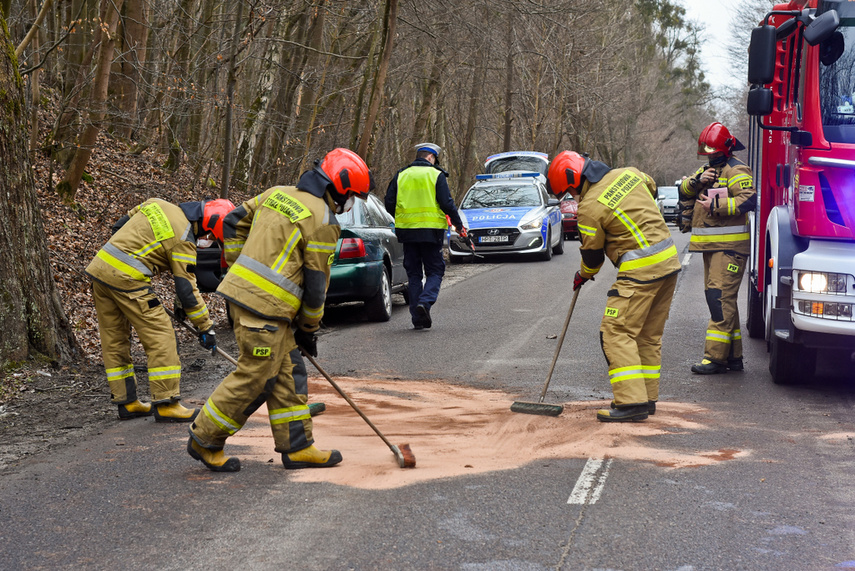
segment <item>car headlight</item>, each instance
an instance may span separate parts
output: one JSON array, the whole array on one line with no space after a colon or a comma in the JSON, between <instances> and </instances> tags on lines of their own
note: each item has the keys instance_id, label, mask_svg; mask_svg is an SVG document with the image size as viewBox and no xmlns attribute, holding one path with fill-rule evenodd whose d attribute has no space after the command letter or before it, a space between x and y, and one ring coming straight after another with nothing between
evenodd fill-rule
<instances>
[{"instance_id":1,"label":"car headlight","mask_svg":"<svg viewBox=\"0 0 855 571\"><path fill-rule=\"evenodd\" d=\"M823 272L798 271L798 282L800 290L813 293L824 293L845 294L847 290L847 275L843 274Z\"/></svg>"},{"instance_id":2,"label":"car headlight","mask_svg":"<svg viewBox=\"0 0 855 571\"><path fill-rule=\"evenodd\" d=\"M518 227L522 230L530 230L539 229L542 225L543 221L543 217L539 217L521 225Z\"/></svg>"}]
</instances>

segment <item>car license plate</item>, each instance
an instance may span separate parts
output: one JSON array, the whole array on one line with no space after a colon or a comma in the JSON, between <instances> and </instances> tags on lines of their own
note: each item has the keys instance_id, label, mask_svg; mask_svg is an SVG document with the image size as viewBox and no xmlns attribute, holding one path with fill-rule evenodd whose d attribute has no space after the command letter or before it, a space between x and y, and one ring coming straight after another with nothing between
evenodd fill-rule
<instances>
[{"instance_id":1,"label":"car license plate","mask_svg":"<svg viewBox=\"0 0 855 571\"><path fill-rule=\"evenodd\" d=\"M508 237L499 235L501 236L484 236L480 237L480 243L491 243L506 242Z\"/></svg>"}]
</instances>

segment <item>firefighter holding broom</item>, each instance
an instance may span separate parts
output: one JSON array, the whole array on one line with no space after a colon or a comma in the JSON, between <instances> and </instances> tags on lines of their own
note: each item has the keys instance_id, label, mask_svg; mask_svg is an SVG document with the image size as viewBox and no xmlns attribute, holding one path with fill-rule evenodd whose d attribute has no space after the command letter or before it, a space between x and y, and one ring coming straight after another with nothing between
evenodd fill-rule
<instances>
[{"instance_id":1,"label":"firefighter holding broom","mask_svg":"<svg viewBox=\"0 0 855 571\"><path fill-rule=\"evenodd\" d=\"M181 366L172 322L151 288L151 279L154 274L170 271L174 277L176 297L198 330L200 344L208 350L216 349L216 339L207 307L198 290L194 273L197 243L222 239L222 218L235 206L226 199L189 202L176 205L160 199L152 198L134 208L113 226L113 236L100 250L85 270L93 283L92 292L98 320L103 360L113 403L118 406L118 418L122 420L154 415L156 422L190 422L199 410L185 408L179 403ZM135 329L146 353L151 404L137 399L137 386L130 351L131 326Z\"/></svg>"},{"instance_id":2,"label":"firefighter holding broom","mask_svg":"<svg viewBox=\"0 0 855 571\"><path fill-rule=\"evenodd\" d=\"M573 287L574 291L596 276L607 256L617 269L617 279L608 292L606 306L600 329L601 344L609 370L609 377L614 397L611 408L597 411L597 419L604 422L644 421L654 413L659 394L659 382L661 363L661 339L681 265L669 230L655 203L656 184L649 176L631 167L613 169L607 165L571 151L563 151L552 160L547 174L551 190L558 197L568 192L579 202L578 225L581 242L581 269L575 273Z\"/></svg>"},{"instance_id":3,"label":"firefighter holding broom","mask_svg":"<svg viewBox=\"0 0 855 571\"><path fill-rule=\"evenodd\" d=\"M334 466L342 461L342 455L336 450L320 450L314 446L308 396L307 370L300 351L317 357L316 336L323 313L330 272L340 228L335 215L351 209L355 198L365 199L371 188L371 175L364 161L352 151L339 148L331 151L311 170L304 173L295 186L276 186L245 202L226 216L224 227L226 261L231 267L216 292L229 301L239 353L236 370L225 378L209 397L201 412L191 426L187 452L214 472L235 472L240 470L240 459L225 456L223 449L226 439L240 430L254 412L266 403L275 446L286 469Z\"/></svg>"}]
</instances>

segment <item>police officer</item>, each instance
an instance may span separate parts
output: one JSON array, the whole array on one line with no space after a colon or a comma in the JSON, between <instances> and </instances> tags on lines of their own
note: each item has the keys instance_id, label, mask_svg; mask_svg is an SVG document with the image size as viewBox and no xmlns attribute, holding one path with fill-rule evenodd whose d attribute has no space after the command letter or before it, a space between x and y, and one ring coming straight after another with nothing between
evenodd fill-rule
<instances>
[{"instance_id":1,"label":"police officer","mask_svg":"<svg viewBox=\"0 0 855 571\"><path fill-rule=\"evenodd\" d=\"M198 290L193 270L196 263L196 240L222 239L223 217L235 207L226 199L183 203L177 206L163 200L152 198L134 208L113 226L114 234L98 253L85 270L93 281L93 298L97 313L103 360L113 403L117 404L119 419L124 420L154 414L156 422L190 422L198 411L181 406L179 389L181 369L173 325L150 286L151 275L168 270L173 274L177 300L198 330L200 344L208 350L216 349L216 339L207 307ZM131 326L136 330L147 356L148 376L152 403L139 402L130 348Z\"/></svg>"},{"instance_id":2,"label":"police officer","mask_svg":"<svg viewBox=\"0 0 855 571\"><path fill-rule=\"evenodd\" d=\"M746 148L720 122L714 122L703 129L698 140L698 155L709 162L680 184L681 203L683 207L681 230L685 232L691 230L690 252L703 252L705 295L710 314L706 335L703 360L690 368L696 374L717 374L744 369L737 297L750 248L750 238L747 213L755 209L756 197L751 170L746 164L733 156L733 152Z\"/></svg>"},{"instance_id":3,"label":"police officer","mask_svg":"<svg viewBox=\"0 0 855 571\"><path fill-rule=\"evenodd\" d=\"M404 249L404 266L408 276L409 306L414 329L423 329L432 327L431 308L436 302L440 289L445 267L442 251L443 238L448 227L446 214L463 237L466 232L449 189L446 171L439 167L440 146L430 143L416 144L416 158L410 165L399 171L389 184L385 198L385 209L395 217L395 232Z\"/></svg>"},{"instance_id":4,"label":"police officer","mask_svg":"<svg viewBox=\"0 0 855 571\"><path fill-rule=\"evenodd\" d=\"M231 472L240 470L239 458L224 456L223 449L226 439L238 431L258 408L266 404L275 445L286 469L333 466L343 460L338 450L319 450L314 443L308 400L307 371L300 350L317 357L316 333L322 317L332 261L341 230L335 214L350 210L356 197L365 199L371 187L371 175L363 160L350 150L338 148L329 152L315 168L303 174L295 186L276 186L245 202L226 217L224 228L226 261L231 267L216 292L229 301L239 353L237 369L220 383L207 400L202 412L191 426L187 452L212 471Z\"/></svg>"},{"instance_id":5,"label":"police officer","mask_svg":"<svg viewBox=\"0 0 855 571\"><path fill-rule=\"evenodd\" d=\"M565 150L552 160L547 174L551 190L558 197L569 191L579 203L577 216L581 245L581 268L575 275L573 287L574 291L596 275L607 257L618 270L617 279L608 291L607 303L600 329L601 346L609 368L609 377L614 397L611 408L597 411L597 419L604 422L643 421L653 414L658 400L661 363L661 339L681 265L669 230L656 205L656 184L649 176L631 167L613 169L605 164Z\"/></svg>"}]
</instances>

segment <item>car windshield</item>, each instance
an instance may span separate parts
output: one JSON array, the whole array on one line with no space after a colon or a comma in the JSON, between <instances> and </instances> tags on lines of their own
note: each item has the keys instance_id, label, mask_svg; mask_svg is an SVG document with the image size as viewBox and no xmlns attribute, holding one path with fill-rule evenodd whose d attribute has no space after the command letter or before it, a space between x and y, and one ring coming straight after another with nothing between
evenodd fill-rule
<instances>
[{"instance_id":1,"label":"car windshield","mask_svg":"<svg viewBox=\"0 0 855 571\"><path fill-rule=\"evenodd\" d=\"M665 199L678 199L678 191L677 187L673 186L663 186L658 188L658 197Z\"/></svg>"},{"instance_id":2,"label":"car windshield","mask_svg":"<svg viewBox=\"0 0 855 571\"><path fill-rule=\"evenodd\" d=\"M545 159L535 156L512 156L508 157L493 159L487 166L487 174L494 174L511 171L518 171L537 172L545 175L549 166Z\"/></svg>"},{"instance_id":3,"label":"car windshield","mask_svg":"<svg viewBox=\"0 0 855 571\"><path fill-rule=\"evenodd\" d=\"M828 65L820 64L820 86L821 110L825 136L828 142L855 143L855 75L852 71L855 66L855 7L844 4L838 8L840 19L840 26L829 41L823 42L823 46L835 43L842 44L843 48L842 55Z\"/></svg>"},{"instance_id":4,"label":"car windshield","mask_svg":"<svg viewBox=\"0 0 855 571\"><path fill-rule=\"evenodd\" d=\"M461 208L466 209L497 207L535 207L541 205L541 194L533 184L516 186L502 185L478 186L471 188L461 204Z\"/></svg>"}]
</instances>

